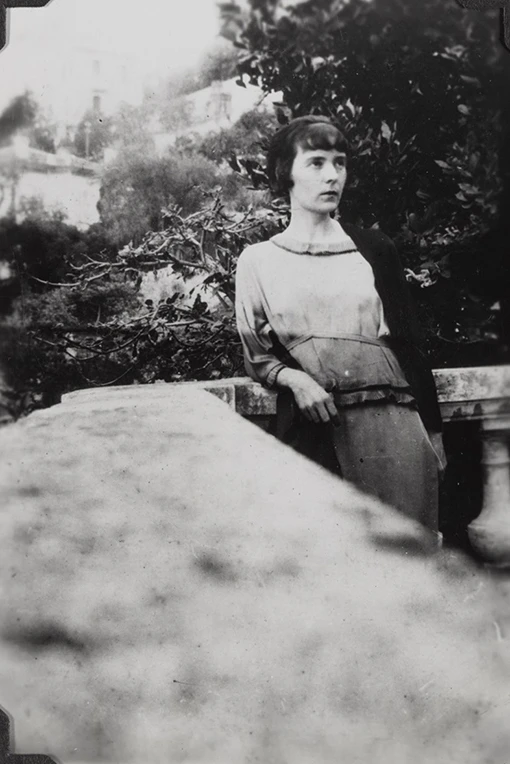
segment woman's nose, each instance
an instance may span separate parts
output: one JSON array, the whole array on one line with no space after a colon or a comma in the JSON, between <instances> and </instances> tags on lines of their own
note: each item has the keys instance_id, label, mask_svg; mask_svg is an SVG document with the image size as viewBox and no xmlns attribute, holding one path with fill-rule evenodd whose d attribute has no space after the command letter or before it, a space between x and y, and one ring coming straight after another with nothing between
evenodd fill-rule
<instances>
[{"instance_id":1,"label":"woman's nose","mask_svg":"<svg viewBox=\"0 0 510 764\"><path fill-rule=\"evenodd\" d=\"M333 163L328 163L324 165L325 174L326 180L337 180L340 175L340 168Z\"/></svg>"}]
</instances>

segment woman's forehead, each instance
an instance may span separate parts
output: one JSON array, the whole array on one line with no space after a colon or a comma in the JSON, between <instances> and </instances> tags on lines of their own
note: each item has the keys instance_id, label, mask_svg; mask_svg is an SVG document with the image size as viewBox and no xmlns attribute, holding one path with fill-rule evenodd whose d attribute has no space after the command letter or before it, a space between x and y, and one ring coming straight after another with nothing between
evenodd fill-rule
<instances>
[{"instance_id":1,"label":"woman's forehead","mask_svg":"<svg viewBox=\"0 0 510 764\"><path fill-rule=\"evenodd\" d=\"M334 158L341 157L346 158L346 152L332 148L323 149L321 148L316 148L304 147L297 143L296 148L296 158L300 157L300 158L304 159L308 157L317 156L324 156Z\"/></svg>"}]
</instances>

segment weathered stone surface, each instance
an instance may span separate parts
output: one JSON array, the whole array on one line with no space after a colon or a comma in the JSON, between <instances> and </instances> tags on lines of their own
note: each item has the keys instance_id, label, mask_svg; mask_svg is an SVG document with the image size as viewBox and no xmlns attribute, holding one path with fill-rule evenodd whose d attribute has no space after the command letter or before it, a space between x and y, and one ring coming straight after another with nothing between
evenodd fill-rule
<instances>
[{"instance_id":1,"label":"weathered stone surface","mask_svg":"<svg viewBox=\"0 0 510 764\"><path fill-rule=\"evenodd\" d=\"M443 403L454 401L486 400L510 398L510 365L501 365L499 366L473 367L435 370L434 374L439 400Z\"/></svg>"},{"instance_id":2,"label":"weathered stone surface","mask_svg":"<svg viewBox=\"0 0 510 764\"><path fill-rule=\"evenodd\" d=\"M290 451L207 394L187 387L154 399L155 393L124 387L114 395L77 400L35 414L0 433L2 556L0 562L0 702L15 718L16 752L49 752L64 762L166 762L304 764L338 762L388 764L504 764L510 749L508 677L510 669L510 614L505 585L451 553L427 554L431 539L426 532Z\"/></svg>"},{"instance_id":3,"label":"weathered stone surface","mask_svg":"<svg viewBox=\"0 0 510 764\"><path fill-rule=\"evenodd\" d=\"M433 370L442 414L444 420L467 419L480 419L508 414L510 410L510 365ZM247 377L240 377L213 381L179 383L179 386L204 389L227 401L231 406L234 399L236 411L246 417L255 416L272 416L276 414L276 392L264 388ZM123 387L106 388L77 391L63 396L64 402L116 395ZM151 394L159 397L171 394L175 384L163 384L149 386ZM144 390L141 386L133 388L133 395L140 394L135 391Z\"/></svg>"}]
</instances>

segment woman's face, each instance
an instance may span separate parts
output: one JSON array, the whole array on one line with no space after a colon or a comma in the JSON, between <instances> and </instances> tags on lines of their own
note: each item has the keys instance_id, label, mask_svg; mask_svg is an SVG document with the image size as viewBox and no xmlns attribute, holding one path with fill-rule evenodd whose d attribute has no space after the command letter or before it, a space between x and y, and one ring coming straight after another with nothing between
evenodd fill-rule
<instances>
[{"instance_id":1,"label":"woman's face","mask_svg":"<svg viewBox=\"0 0 510 764\"><path fill-rule=\"evenodd\" d=\"M291 171L291 178L293 184L289 192L292 210L300 209L316 213L329 214L335 210L339 203L346 181L346 154L336 150L304 149L298 145L296 154Z\"/></svg>"}]
</instances>

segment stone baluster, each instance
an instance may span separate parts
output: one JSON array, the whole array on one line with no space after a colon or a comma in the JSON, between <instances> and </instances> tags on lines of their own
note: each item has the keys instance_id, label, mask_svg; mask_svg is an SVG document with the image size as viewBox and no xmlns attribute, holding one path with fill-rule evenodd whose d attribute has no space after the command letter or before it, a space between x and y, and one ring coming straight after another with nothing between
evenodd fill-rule
<instances>
[{"instance_id":1,"label":"stone baluster","mask_svg":"<svg viewBox=\"0 0 510 764\"><path fill-rule=\"evenodd\" d=\"M483 484L483 504L481 513L469 526L468 531L470 540L475 550L490 564L503 567L510 567L510 416L481 420Z\"/></svg>"}]
</instances>

